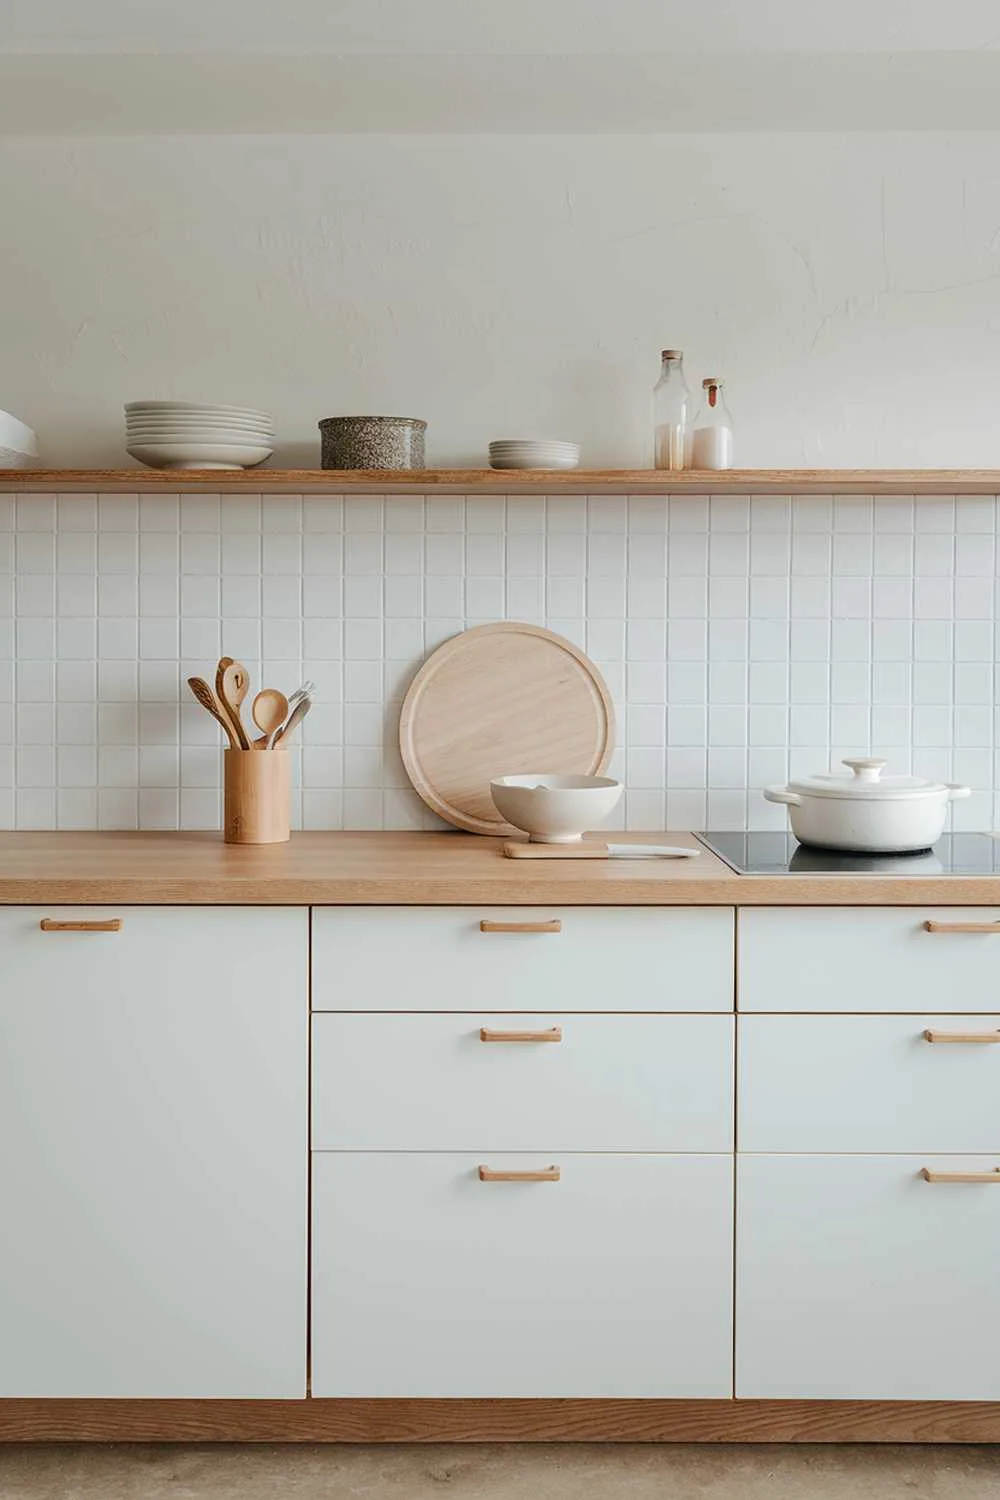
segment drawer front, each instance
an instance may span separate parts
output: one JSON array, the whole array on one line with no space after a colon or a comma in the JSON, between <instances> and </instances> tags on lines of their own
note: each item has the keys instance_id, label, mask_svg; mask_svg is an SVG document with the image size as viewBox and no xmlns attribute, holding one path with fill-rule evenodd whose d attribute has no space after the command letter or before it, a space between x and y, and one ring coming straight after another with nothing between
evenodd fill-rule
<instances>
[{"instance_id":1,"label":"drawer front","mask_svg":"<svg viewBox=\"0 0 1000 1500\"><path fill-rule=\"evenodd\" d=\"M1000 988L1000 908L910 908L742 909L739 915L738 1005L741 1010L783 1012L988 1012L996 1009Z\"/></svg>"},{"instance_id":2,"label":"drawer front","mask_svg":"<svg viewBox=\"0 0 1000 1500\"><path fill-rule=\"evenodd\" d=\"M996 1274L1000 1235L1000 1171L991 1182L926 1182L920 1169L993 1176L999 1157L930 1158L921 1156L787 1157L745 1156L738 1168L736 1395L743 1398L997 1401L1000 1397L1000 1277Z\"/></svg>"},{"instance_id":3,"label":"drawer front","mask_svg":"<svg viewBox=\"0 0 1000 1500\"><path fill-rule=\"evenodd\" d=\"M350 1011L538 1011L728 1011L733 1009L734 912L729 908L639 909L617 908L326 908L313 910L313 1008L319 1010Z\"/></svg>"},{"instance_id":4,"label":"drawer front","mask_svg":"<svg viewBox=\"0 0 1000 1500\"><path fill-rule=\"evenodd\" d=\"M319 1153L314 1156L313 1395L331 1397L722 1397L731 1395L732 1157L570 1156L559 1161L559 1181L480 1181L478 1169L546 1172L553 1156Z\"/></svg>"},{"instance_id":5,"label":"drawer front","mask_svg":"<svg viewBox=\"0 0 1000 1500\"><path fill-rule=\"evenodd\" d=\"M1000 1015L947 1016L741 1016L739 1023L739 1109L741 1149L753 1152L1000 1152Z\"/></svg>"},{"instance_id":6,"label":"drawer front","mask_svg":"<svg viewBox=\"0 0 1000 1500\"><path fill-rule=\"evenodd\" d=\"M532 1015L526 1018L501 1014L326 1014L313 1017L313 1145L320 1149L458 1151L531 1149L725 1152L733 1149L733 1017L717 1015Z\"/></svg>"}]
</instances>

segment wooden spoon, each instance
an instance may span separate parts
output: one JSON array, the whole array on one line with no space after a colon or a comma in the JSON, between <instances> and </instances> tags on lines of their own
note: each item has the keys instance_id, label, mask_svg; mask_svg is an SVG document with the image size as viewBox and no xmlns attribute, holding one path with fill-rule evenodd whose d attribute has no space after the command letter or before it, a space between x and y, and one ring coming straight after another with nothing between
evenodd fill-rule
<instances>
[{"instance_id":1,"label":"wooden spoon","mask_svg":"<svg viewBox=\"0 0 1000 1500\"><path fill-rule=\"evenodd\" d=\"M270 748L270 739L285 721L289 711L289 701L281 691L276 689L262 689L254 698L252 708L252 716L255 723L262 732L262 738L254 740L254 748Z\"/></svg>"},{"instance_id":2,"label":"wooden spoon","mask_svg":"<svg viewBox=\"0 0 1000 1500\"><path fill-rule=\"evenodd\" d=\"M188 678L188 684L197 701L216 719L227 735L231 748L236 749L240 748L231 723L228 717L224 712L212 690L204 679L197 677Z\"/></svg>"},{"instance_id":3,"label":"wooden spoon","mask_svg":"<svg viewBox=\"0 0 1000 1500\"><path fill-rule=\"evenodd\" d=\"M224 705L231 714L235 731L243 749L248 751L251 747L250 741L241 719L241 707L249 688L249 675L245 667L239 662L230 661L223 671L221 698Z\"/></svg>"}]
</instances>

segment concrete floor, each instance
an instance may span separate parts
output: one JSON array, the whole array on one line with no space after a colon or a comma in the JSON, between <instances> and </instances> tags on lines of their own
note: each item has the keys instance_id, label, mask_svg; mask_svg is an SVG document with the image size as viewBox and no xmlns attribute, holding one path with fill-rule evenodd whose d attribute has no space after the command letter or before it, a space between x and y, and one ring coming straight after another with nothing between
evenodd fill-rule
<instances>
[{"instance_id":1,"label":"concrete floor","mask_svg":"<svg viewBox=\"0 0 1000 1500\"><path fill-rule=\"evenodd\" d=\"M355 1500L425 1500L446 1495L458 1500L716 1500L939 1500L996 1500L1000 1492L1000 1447L969 1447L598 1445L329 1446L0 1446L0 1497L4 1500Z\"/></svg>"}]
</instances>

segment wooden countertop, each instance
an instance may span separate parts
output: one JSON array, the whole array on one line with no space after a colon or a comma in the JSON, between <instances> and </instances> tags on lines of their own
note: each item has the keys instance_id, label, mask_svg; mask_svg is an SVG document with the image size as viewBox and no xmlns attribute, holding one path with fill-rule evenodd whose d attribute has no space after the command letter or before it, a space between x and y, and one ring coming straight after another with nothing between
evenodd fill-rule
<instances>
[{"instance_id":1,"label":"wooden countertop","mask_svg":"<svg viewBox=\"0 0 1000 1500\"><path fill-rule=\"evenodd\" d=\"M995 877L792 876L778 877L739 876L706 849L696 860L527 861L504 858L501 841L459 833L361 832L311 832L294 834L289 844L257 847L226 846L216 832L0 832L0 905L216 904L641 905L1000 905L1000 881ZM698 844L691 833L614 835L620 841Z\"/></svg>"}]
</instances>

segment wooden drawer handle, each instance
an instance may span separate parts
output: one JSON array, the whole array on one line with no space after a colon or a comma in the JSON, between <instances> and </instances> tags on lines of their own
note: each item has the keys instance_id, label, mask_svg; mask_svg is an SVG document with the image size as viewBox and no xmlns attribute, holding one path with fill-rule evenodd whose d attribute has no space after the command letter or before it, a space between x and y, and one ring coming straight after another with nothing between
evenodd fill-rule
<instances>
[{"instance_id":1,"label":"wooden drawer handle","mask_svg":"<svg viewBox=\"0 0 1000 1500\"><path fill-rule=\"evenodd\" d=\"M923 923L925 931L932 933L963 933L1000 934L1000 922L943 922L928 920Z\"/></svg>"},{"instance_id":2,"label":"wooden drawer handle","mask_svg":"<svg viewBox=\"0 0 1000 1500\"><path fill-rule=\"evenodd\" d=\"M106 933L119 932L122 928L122 922L120 918L98 920L66 921L59 921L46 918L40 921L40 930L44 932L102 932Z\"/></svg>"},{"instance_id":3,"label":"wooden drawer handle","mask_svg":"<svg viewBox=\"0 0 1000 1500\"><path fill-rule=\"evenodd\" d=\"M925 1029L922 1036L928 1043L979 1044L1000 1044L1000 1030L984 1032L955 1032Z\"/></svg>"},{"instance_id":4,"label":"wooden drawer handle","mask_svg":"<svg viewBox=\"0 0 1000 1500\"><path fill-rule=\"evenodd\" d=\"M554 919L546 921L526 922L500 922L483 919L480 923L480 931L484 933L528 933L559 934L562 929L561 919Z\"/></svg>"},{"instance_id":5,"label":"wooden drawer handle","mask_svg":"<svg viewBox=\"0 0 1000 1500\"><path fill-rule=\"evenodd\" d=\"M1000 1184L1000 1168L977 1172L959 1172L937 1171L923 1167L920 1174L923 1179L930 1183L967 1183Z\"/></svg>"},{"instance_id":6,"label":"wooden drawer handle","mask_svg":"<svg viewBox=\"0 0 1000 1500\"><path fill-rule=\"evenodd\" d=\"M479 1181L487 1182L560 1182L561 1170L558 1165L532 1170L495 1170L481 1164L478 1169Z\"/></svg>"},{"instance_id":7,"label":"wooden drawer handle","mask_svg":"<svg viewBox=\"0 0 1000 1500\"><path fill-rule=\"evenodd\" d=\"M562 1028L558 1025L544 1030L523 1030L497 1031L485 1027L480 1029L480 1041L486 1043L560 1043L563 1038Z\"/></svg>"}]
</instances>

